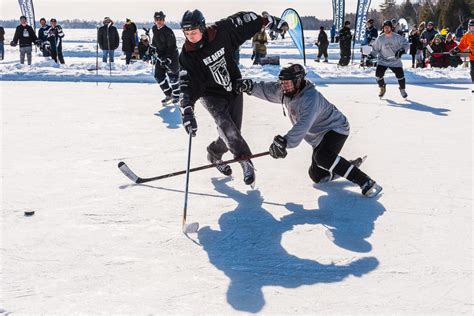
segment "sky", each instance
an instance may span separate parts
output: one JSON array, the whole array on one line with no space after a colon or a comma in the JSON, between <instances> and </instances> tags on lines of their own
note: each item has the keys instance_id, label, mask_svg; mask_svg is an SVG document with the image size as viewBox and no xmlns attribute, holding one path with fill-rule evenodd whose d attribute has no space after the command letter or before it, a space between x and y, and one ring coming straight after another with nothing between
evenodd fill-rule
<instances>
[{"instance_id":1,"label":"sky","mask_svg":"<svg viewBox=\"0 0 474 316\"><path fill-rule=\"evenodd\" d=\"M221 0L192 1L186 0L163 0L159 1L131 0L34 0L35 13L37 18L44 17L49 18L54 17L58 19L73 19L100 20L107 16L119 20L130 18L135 21L151 21L155 11L164 11L169 21L179 21L185 10L199 8L209 22L222 18L241 10L249 10L259 13L266 11L278 16L288 7L292 7L303 16L311 15L321 19L332 19L332 0L300 0L292 1L274 0L270 1L266 0L239 0L237 6L235 1ZM0 19L17 19L21 14L17 0L1 0L1 6ZM355 12L358 0L346 0L346 13ZM371 8L377 8L382 0L372 0Z\"/></svg>"}]
</instances>

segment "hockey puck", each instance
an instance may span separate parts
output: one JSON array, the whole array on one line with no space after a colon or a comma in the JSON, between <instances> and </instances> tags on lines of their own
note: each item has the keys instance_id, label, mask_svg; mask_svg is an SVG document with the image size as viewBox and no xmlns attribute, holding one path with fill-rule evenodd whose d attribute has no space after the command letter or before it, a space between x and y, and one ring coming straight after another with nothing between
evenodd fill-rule
<instances>
[{"instance_id":1,"label":"hockey puck","mask_svg":"<svg viewBox=\"0 0 474 316\"><path fill-rule=\"evenodd\" d=\"M24 211L24 215L27 216L33 216L35 213L35 211Z\"/></svg>"}]
</instances>

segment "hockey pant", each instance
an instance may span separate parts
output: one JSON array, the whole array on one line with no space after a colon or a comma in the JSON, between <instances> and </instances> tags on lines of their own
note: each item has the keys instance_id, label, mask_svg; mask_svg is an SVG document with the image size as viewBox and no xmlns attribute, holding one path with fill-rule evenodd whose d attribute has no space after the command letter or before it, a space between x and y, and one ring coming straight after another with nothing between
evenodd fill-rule
<instances>
[{"instance_id":1,"label":"hockey pant","mask_svg":"<svg viewBox=\"0 0 474 316\"><path fill-rule=\"evenodd\" d=\"M313 150L312 159L312 163L309 169L309 176L315 183L319 183L323 179L327 177L333 178L333 174L336 174L347 179L352 182L361 186L370 178L358 168L353 165L347 160L339 155L340 152L348 136L333 131L329 131L324 136L320 144Z\"/></svg>"},{"instance_id":2,"label":"hockey pant","mask_svg":"<svg viewBox=\"0 0 474 316\"><path fill-rule=\"evenodd\" d=\"M202 97L201 99L204 106L213 118L216 124L219 137L207 147L207 151L216 159L221 159L224 153L230 150L234 157L235 158L250 156L251 152L249 146L242 136L240 131L241 129L243 110L243 97L241 93L229 99L217 96L210 96Z\"/></svg>"},{"instance_id":3,"label":"hockey pant","mask_svg":"<svg viewBox=\"0 0 474 316\"><path fill-rule=\"evenodd\" d=\"M174 98L179 98L180 91L179 86L179 71L178 67L165 67L161 65L158 61L155 65L155 71L154 76L159 85L163 92L167 96L171 96Z\"/></svg>"},{"instance_id":4,"label":"hockey pant","mask_svg":"<svg viewBox=\"0 0 474 316\"><path fill-rule=\"evenodd\" d=\"M390 69L395 75L398 81L400 90L401 89L405 89L405 81L404 72L402 67L390 67L379 65L377 65L375 74L376 76L376 80L378 84L379 87L382 87L386 85L384 79L384 75L387 69Z\"/></svg>"}]
</instances>

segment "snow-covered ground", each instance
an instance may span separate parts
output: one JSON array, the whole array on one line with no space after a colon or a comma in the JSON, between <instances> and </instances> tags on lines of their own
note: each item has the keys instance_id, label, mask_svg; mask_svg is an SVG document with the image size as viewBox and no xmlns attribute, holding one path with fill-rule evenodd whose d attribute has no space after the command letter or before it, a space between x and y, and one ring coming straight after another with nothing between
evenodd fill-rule
<instances>
[{"instance_id":1,"label":"snow-covered ground","mask_svg":"<svg viewBox=\"0 0 474 316\"><path fill-rule=\"evenodd\" d=\"M185 177L181 176L134 186L116 167L123 160L139 175L149 177L184 169L188 144L177 109L159 105L162 95L147 66L136 62L137 72L124 69L124 62L118 59L114 82L109 86L108 71L101 74L103 81L96 85L95 76L83 70L85 64L95 64L94 43L85 39L85 56L66 56L67 67L53 68L37 56L32 67L14 65L17 55L2 63L1 102L1 200L1 289L0 314L243 314L366 314L469 315L473 313L472 154L473 101L466 69L412 72L407 81L408 100L401 99L392 77L384 100L378 99L372 71L353 68L338 71L334 65L309 65L310 76L321 92L349 118L352 132L341 154L348 158L369 155L362 168L385 188L377 200L362 197L359 188L342 179L323 185L314 186L307 175L312 150L305 144L290 151L286 159L276 160L268 157L256 158L257 184L255 191L244 185L239 165L233 164L234 178L223 178L214 168L191 174L187 221L200 223L201 229L188 240L181 232ZM245 95L243 133L254 153L267 150L274 136L291 127L280 106ZM205 146L218 135L213 121L199 103L196 110L199 129L192 145L192 166L207 164ZM246 76L274 80L278 68L241 66ZM283 52L282 62L293 60L292 50L279 45L270 48L271 55ZM24 217L25 210L35 210L35 216ZM425 81L430 75L437 80L432 85ZM75 71L79 80L71 80Z\"/></svg>"}]
</instances>

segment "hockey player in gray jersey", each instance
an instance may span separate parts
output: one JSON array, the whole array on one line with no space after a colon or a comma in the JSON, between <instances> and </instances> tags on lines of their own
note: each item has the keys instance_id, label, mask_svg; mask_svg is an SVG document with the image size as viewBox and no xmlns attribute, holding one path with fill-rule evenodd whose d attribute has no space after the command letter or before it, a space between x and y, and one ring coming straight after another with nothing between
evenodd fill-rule
<instances>
[{"instance_id":1,"label":"hockey player in gray jersey","mask_svg":"<svg viewBox=\"0 0 474 316\"><path fill-rule=\"evenodd\" d=\"M404 37L392 31L393 26L391 21L389 19L383 23L383 33L373 42L371 55L378 58L376 70L376 78L379 88L380 88L379 97L383 97L386 91L386 85L384 79L384 74L388 68L394 72L398 80L400 93L404 99L407 97L405 86L405 80L401 56L409 50L409 43Z\"/></svg>"},{"instance_id":2,"label":"hockey player in gray jersey","mask_svg":"<svg viewBox=\"0 0 474 316\"><path fill-rule=\"evenodd\" d=\"M285 158L287 154L287 148L297 147L303 139L313 147L312 161L309 170L309 176L316 183L322 183L332 180L335 175L345 178L361 187L363 196L375 197L383 188L356 166L339 155L350 131L349 123L346 117L316 89L313 83L305 79L305 69L299 64L293 64L281 69L279 76L279 82L261 82L255 83L249 79L240 79L235 86L236 92L245 92L251 95L271 102L284 104L293 127L283 136L279 135L275 136L269 150L270 154L273 158Z\"/></svg>"}]
</instances>

